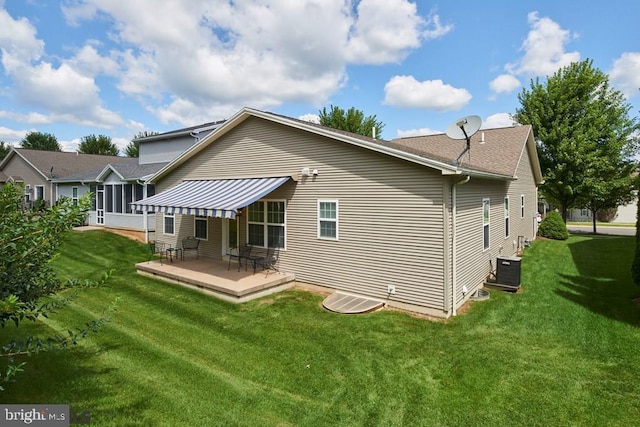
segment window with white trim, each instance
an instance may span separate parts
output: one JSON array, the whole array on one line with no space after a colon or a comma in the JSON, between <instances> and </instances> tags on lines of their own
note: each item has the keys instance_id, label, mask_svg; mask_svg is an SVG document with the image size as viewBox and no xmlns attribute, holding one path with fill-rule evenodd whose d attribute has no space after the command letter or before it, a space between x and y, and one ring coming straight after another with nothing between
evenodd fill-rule
<instances>
[{"instance_id":1,"label":"window with white trim","mask_svg":"<svg viewBox=\"0 0 640 427\"><path fill-rule=\"evenodd\" d=\"M253 246L266 247L274 247L285 248L286 240L286 235L285 212L286 206L285 201L269 200L261 200L251 204L247 208L248 243Z\"/></svg>"},{"instance_id":2,"label":"window with white trim","mask_svg":"<svg viewBox=\"0 0 640 427\"><path fill-rule=\"evenodd\" d=\"M174 235L175 233L175 219L174 214L164 213L163 216L163 233L166 235Z\"/></svg>"},{"instance_id":3,"label":"window with white trim","mask_svg":"<svg viewBox=\"0 0 640 427\"><path fill-rule=\"evenodd\" d=\"M521 208L520 206L521 214L521 218L525 218L525 195L521 195L520 199L521 203Z\"/></svg>"},{"instance_id":4,"label":"window with white trim","mask_svg":"<svg viewBox=\"0 0 640 427\"><path fill-rule=\"evenodd\" d=\"M317 221L317 235L318 239L334 240L338 240L338 200L318 200Z\"/></svg>"},{"instance_id":5,"label":"window with white trim","mask_svg":"<svg viewBox=\"0 0 640 427\"><path fill-rule=\"evenodd\" d=\"M44 198L44 186L40 185L36 185L35 188L35 200L43 200Z\"/></svg>"},{"instance_id":6,"label":"window with white trim","mask_svg":"<svg viewBox=\"0 0 640 427\"><path fill-rule=\"evenodd\" d=\"M28 184L27 183L24 187L24 191L25 203L30 203L31 199L31 195L32 191L31 190L31 186Z\"/></svg>"},{"instance_id":7,"label":"window with white trim","mask_svg":"<svg viewBox=\"0 0 640 427\"><path fill-rule=\"evenodd\" d=\"M194 235L196 239L204 240L208 240L208 218L205 216L196 216L194 219Z\"/></svg>"},{"instance_id":8,"label":"window with white trim","mask_svg":"<svg viewBox=\"0 0 640 427\"><path fill-rule=\"evenodd\" d=\"M78 187L72 187L72 204L76 206L78 205Z\"/></svg>"},{"instance_id":9,"label":"window with white trim","mask_svg":"<svg viewBox=\"0 0 640 427\"><path fill-rule=\"evenodd\" d=\"M490 198L482 198L483 224L483 247L486 251L489 247L490 223Z\"/></svg>"},{"instance_id":10,"label":"window with white trim","mask_svg":"<svg viewBox=\"0 0 640 427\"><path fill-rule=\"evenodd\" d=\"M504 200L504 210L505 230L505 239L509 237L510 233L509 220L509 197L505 197Z\"/></svg>"}]
</instances>

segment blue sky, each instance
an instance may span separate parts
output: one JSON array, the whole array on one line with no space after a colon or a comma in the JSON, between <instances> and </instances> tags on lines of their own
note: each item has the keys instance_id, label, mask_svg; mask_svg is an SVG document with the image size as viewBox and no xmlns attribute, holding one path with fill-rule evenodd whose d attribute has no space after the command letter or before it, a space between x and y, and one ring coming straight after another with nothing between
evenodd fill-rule
<instances>
[{"instance_id":1,"label":"blue sky","mask_svg":"<svg viewBox=\"0 0 640 427\"><path fill-rule=\"evenodd\" d=\"M0 0L0 140L17 144L29 130L55 134L65 150L74 151L81 137L91 134L108 134L121 149L140 131L166 131L230 117L242 107L252 107L299 118L313 118L321 108L332 104L345 108L353 106L385 122L384 139L444 131L451 121L470 114L480 115L486 128L511 125L510 115L519 106L517 94L538 76L542 79L575 60L592 59L594 66L609 74L613 86L625 94L635 116L640 115L640 1L510 1L304 0L248 0L222 1L200 0L65 0Z\"/></svg>"}]
</instances>

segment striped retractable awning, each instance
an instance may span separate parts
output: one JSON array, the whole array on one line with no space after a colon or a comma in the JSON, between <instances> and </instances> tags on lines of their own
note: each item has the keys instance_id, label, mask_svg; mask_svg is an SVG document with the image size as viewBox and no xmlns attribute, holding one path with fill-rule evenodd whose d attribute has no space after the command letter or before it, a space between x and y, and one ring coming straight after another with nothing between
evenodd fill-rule
<instances>
[{"instance_id":1,"label":"striped retractable awning","mask_svg":"<svg viewBox=\"0 0 640 427\"><path fill-rule=\"evenodd\" d=\"M156 212L225 218L234 219L238 209L245 207L269 194L290 179L290 177L278 177L276 178L226 179L216 180L201 180L185 181L163 192L131 204L133 210L148 212Z\"/></svg>"}]
</instances>

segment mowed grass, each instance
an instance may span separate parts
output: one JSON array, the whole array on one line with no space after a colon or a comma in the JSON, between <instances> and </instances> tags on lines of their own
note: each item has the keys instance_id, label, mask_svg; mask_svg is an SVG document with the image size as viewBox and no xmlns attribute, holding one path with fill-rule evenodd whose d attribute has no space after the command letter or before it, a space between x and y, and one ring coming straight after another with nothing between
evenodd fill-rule
<instances>
[{"instance_id":1,"label":"mowed grass","mask_svg":"<svg viewBox=\"0 0 640 427\"><path fill-rule=\"evenodd\" d=\"M472 303L468 311L451 320L436 322L390 310L347 317L322 310L320 296L297 289L236 306L184 288L136 275L133 263L147 259L147 247L105 232L72 233L54 264L62 277L98 278L103 271L116 269L112 279L103 288L86 291L73 303L35 329L48 334L98 317L117 297L119 306L110 323L79 345L68 350L35 355L28 359L27 371L0 396L4 403L69 403L73 412L91 411L91 425L198 426L229 425L253 426L334 425L398 426L521 425L637 425L640 414L640 313L633 301L640 291L631 281L629 270L635 242L633 237L572 237L568 242L536 241L522 259L522 293L510 294L492 291L490 300ZM0 330L4 343L16 328Z\"/></svg>"}]
</instances>

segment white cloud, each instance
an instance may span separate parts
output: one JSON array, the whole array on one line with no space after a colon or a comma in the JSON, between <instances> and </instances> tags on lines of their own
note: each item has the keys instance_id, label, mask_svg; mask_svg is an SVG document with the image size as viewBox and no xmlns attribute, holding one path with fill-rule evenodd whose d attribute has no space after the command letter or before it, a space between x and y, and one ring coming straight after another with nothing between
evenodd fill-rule
<instances>
[{"instance_id":1,"label":"white cloud","mask_svg":"<svg viewBox=\"0 0 640 427\"><path fill-rule=\"evenodd\" d=\"M516 89L521 85L518 79L512 75L508 74L502 74L490 82L490 88L496 93L510 93Z\"/></svg>"},{"instance_id":2,"label":"white cloud","mask_svg":"<svg viewBox=\"0 0 640 427\"><path fill-rule=\"evenodd\" d=\"M80 138L75 138L71 140L58 140L58 142L64 152L73 152L77 151L77 149L80 143Z\"/></svg>"},{"instance_id":3,"label":"white cloud","mask_svg":"<svg viewBox=\"0 0 640 427\"><path fill-rule=\"evenodd\" d=\"M112 137L112 143L114 143L119 149L121 153L124 153L126 148L131 141L132 140L118 137L114 137L113 139Z\"/></svg>"},{"instance_id":4,"label":"white cloud","mask_svg":"<svg viewBox=\"0 0 640 427\"><path fill-rule=\"evenodd\" d=\"M118 59L121 70L117 88L142 103L164 121L177 121L185 125L193 122L196 116L206 116L206 120L224 117L244 106L267 109L286 102L309 103L320 107L347 82L346 66L353 63L380 64L400 61L424 41L446 34L453 27L441 24L439 17L433 13L425 18L418 14L416 4L406 0L361 0L357 4L349 0L298 0L272 0L224 2L213 7L208 0L191 0L188 8L179 2L158 2L154 0L137 0L133 2L116 2L104 0L87 0L68 4L64 9L68 23L75 25L96 19L114 21L110 33L111 39L122 47L119 53L110 53L109 57Z\"/></svg>"},{"instance_id":5,"label":"white cloud","mask_svg":"<svg viewBox=\"0 0 640 427\"><path fill-rule=\"evenodd\" d=\"M6 74L13 80L12 94L19 102L46 113L36 112L23 116L27 122L49 123L56 121L104 127L109 127L121 123L120 117L115 113L104 108L99 96L99 89L90 70L103 71L108 69L115 73L115 67L106 60L100 58L90 46L82 49L77 56L56 66L52 63L44 60L44 42L37 38L36 29L24 18L14 20L4 9L0 9L0 46L2 46L2 64Z\"/></svg>"},{"instance_id":6,"label":"white cloud","mask_svg":"<svg viewBox=\"0 0 640 427\"><path fill-rule=\"evenodd\" d=\"M548 76L553 74L561 68L569 65L580 60L580 53L576 51L572 52L566 52L566 45L578 36L562 28L558 23L547 17L540 18L538 12L534 11L529 13L527 17L530 28L527 37L523 43L520 50L524 52L523 56L515 62L504 65L507 74L500 75L489 84L494 93L510 93L521 85L516 76L524 76L528 77L539 76Z\"/></svg>"},{"instance_id":7,"label":"white cloud","mask_svg":"<svg viewBox=\"0 0 640 427\"><path fill-rule=\"evenodd\" d=\"M639 94L640 84L640 52L626 52L614 61L612 68L609 72L609 76L612 84L628 98Z\"/></svg>"},{"instance_id":8,"label":"white cloud","mask_svg":"<svg viewBox=\"0 0 640 427\"><path fill-rule=\"evenodd\" d=\"M428 40L439 38L443 36L452 31L454 27L452 24L444 25L441 24L439 15L435 14L432 14L427 21L427 25L432 25L432 28L427 29L423 32L423 36Z\"/></svg>"},{"instance_id":9,"label":"white cloud","mask_svg":"<svg viewBox=\"0 0 640 427\"><path fill-rule=\"evenodd\" d=\"M510 113L497 113L487 117L483 122L481 129L490 129L495 128L510 127L514 125L514 121Z\"/></svg>"},{"instance_id":10,"label":"white cloud","mask_svg":"<svg viewBox=\"0 0 640 427\"><path fill-rule=\"evenodd\" d=\"M350 64L382 64L399 62L426 41L443 36L452 30L435 12L420 16L416 1L406 0L267 0L224 2L213 3L209 0L190 0L188 8L178 1L139 0L128 2L116 2L108 0L70 0L62 5L67 25L80 28L98 23L107 26L107 41L85 40L71 55L50 60L33 24L25 19L13 19L3 8L0 0L0 46L17 46L2 55L3 64L20 100L49 119L106 127L125 124L116 112L108 110L102 96L109 91L98 84L113 84L120 94L134 99L164 122L176 122L185 125L227 117L243 106L265 109L274 108L286 102L307 103L320 107L348 81L347 68Z\"/></svg>"},{"instance_id":11,"label":"white cloud","mask_svg":"<svg viewBox=\"0 0 640 427\"><path fill-rule=\"evenodd\" d=\"M14 121L22 123L26 123L35 125L40 124L48 124L52 123L51 117L39 113L33 112L25 114L17 113L10 111L0 110L0 118L5 118Z\"/></svg>"},{"instance_id":12,"label":"white cloud","mask_svg":"<svg viewBox=\"0 0 640 427\"><path fill-rule=\"evenodd\" d=\"M36 37L37 31L26 18L13 19L5 9L0 9L0 43L2 54L2 61L5 68L13 62L26 62L40 58L44 50L44 43ZM9 61L8 65L5 61Z\"/></svg>"},{"instance_id":13,"label":"white cloud","mask_svg":"<svg viewBox=\"0 0 640 427\"><path fill-rule=\"evenodd\" d=\"M453 28L451 25L443 26L440 22L439 15L432 14L426 19L417 14L417 4L404 0L363 0L358 3L357 10L357 18L354 17L354 23L346 49L346 54L350 62L370 64L382 64L392 62L399 62L407 56L409 50L419 47L422 39L433 39L443 36Z\"/></svg>"},{"instance_id":14,"label":"white cloud","mask_svg":"<svg viewBox=\"0 0 640 427\"><path fill-rule=\"evenodd\" d=\"M507 65L506 69L516 75L537 76L545 76L553 74L559 69L580 60L580 52L565 52L565 45L577 36L562 28L559 24L547 17L540 18L537 12L530 12L527 17L531 28L521 48L525 55L516 63Z\"/></svg>"},{"instance_id":15,"label":"white cloud","mask_svg":"<svg viewBox=\"0 0 640 427\"><path fill-rule=\"evenodd\" d=\"M318 124L320 123L320 119L318 115L316 114L309 113L298 117L299 120L301 120L313 123Z\"/></svg>"},{"instance_id":16,"label":"white cloud","mask_svg":"<svg viewBox=\"0 0 640 427\"><path fill-rule=\"evenodd\" d=\"M25 137L28 132L33 130L17 130L4 127L0 125L0 141L4 141L4 142L9 144L16 145Z\"/></svg>"},{"instance_id":17,"label":"white cloud","mask_svg":"<svg viewBox=\"0 0 640 427\"><path fill-rule=\"evenodd\" d=\"M450 85L446 84L441 80L434 80L418 81L412 76L394 76L385 85L385 95L384 104L402 107L424 108L437 111L445 111L458 110L465 106L472 98L471 94L465 89L461 88L456 88Z\"/></svg>"},{"instance_id":18,"label":"white cloud","mask_svg":"<svg viewBox=\"0 0 640 427\"><path fill-rule=\"evenodd\" d=\"M430 135L439 134L443 133L443 131L430 129L431 128L420 128L416 129L400 130L399 128L396 132L396 138L400 138L418 136Z\"/></svg>"}]
</instances>

